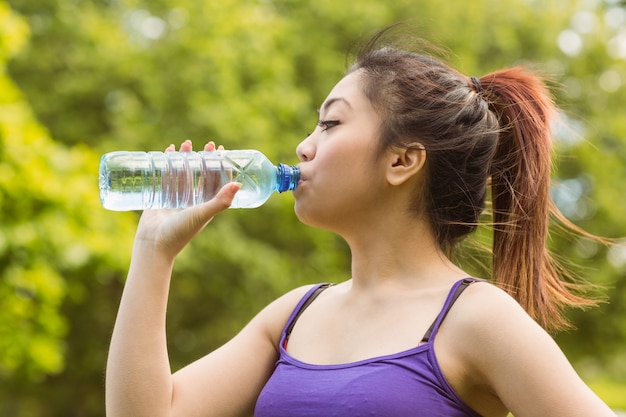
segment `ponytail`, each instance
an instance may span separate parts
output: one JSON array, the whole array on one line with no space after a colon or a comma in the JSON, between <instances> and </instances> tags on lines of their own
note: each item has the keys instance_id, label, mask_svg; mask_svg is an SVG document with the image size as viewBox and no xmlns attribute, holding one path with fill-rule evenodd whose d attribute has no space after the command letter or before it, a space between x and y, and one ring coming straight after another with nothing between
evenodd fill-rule
<instances>
[{"instance_id":1,"label":"ponytail","mask_svg":"<svg viewBox=\"0 0 626 417\"><path fill-rule=\"evenodd\" d=\"M542 79L519 68L512 68L488 74L479 80L484 91L481 92L498 118L502 128L490 168L493 220L494 224L493 241L493 277L496 283L516 299L528 313L547 329L557 330L570 327L562 311L569 306L583 307L594 305L593 301L581 295L582 286L562 280L559 269L546 248L549 222L551 214L571 228L576 228L562 216L550 198L551 150L551 123L556 115L556 109Z\"/></svg>"},{"instance_id":2,"label":"ponytail","mask_svg":"<svg viewBox=\"0 0 626 417\"><path fill-rule=\"evenodd\" d=\"M409 209L417 215L428 219L435 239L442 250L450 256L459 243L477 228L490 190L493 210L493 281L515 298L528 313L547 329L557 330L569 327L563 313L568 306L585 307L596 303L583 295L587 287L567 278L547 251L546 243L550 218L554 218L569 229L603 243L608 243L579 229L561 214L550 199L551 154L551 124L558 113L543 80L536 75L519 68L506 69L478 78L469 78L430 55L403 48L405 38L395 38L388 28L379 33L357 53L355 62L348 71L363 71L363 93L381 114L383 121L380 132L381 148L408 146L416 140L423 145L428 156L425 168L424 183L415 189L415 198Z\"/></svg>"}]
</instances>

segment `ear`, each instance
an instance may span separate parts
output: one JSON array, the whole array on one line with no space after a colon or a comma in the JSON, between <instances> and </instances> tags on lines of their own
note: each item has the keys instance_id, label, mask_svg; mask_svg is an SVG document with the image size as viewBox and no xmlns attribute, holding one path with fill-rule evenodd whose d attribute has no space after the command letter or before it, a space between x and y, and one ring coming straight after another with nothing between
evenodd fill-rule
<instances>
[{"instance_id":1,"label":"ear","mask_svg":"<svg viewBox=\"0 0 626 417\"><path fill-rule=\"evenodd\" d=\"M405 147L395 147L389 150L389 156L387 170L387 180L390 185L400 185L412 178L421 171L426 161L426 151L423 145L419 143L412 143Z\"/></svg>"}]
</instances>

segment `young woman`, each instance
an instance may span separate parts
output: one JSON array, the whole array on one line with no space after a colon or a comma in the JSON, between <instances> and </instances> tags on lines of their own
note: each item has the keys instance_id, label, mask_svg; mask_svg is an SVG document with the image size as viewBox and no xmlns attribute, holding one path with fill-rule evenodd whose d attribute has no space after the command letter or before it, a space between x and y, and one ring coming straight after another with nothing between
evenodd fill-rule
<instances>
[{"instance_id":1,"label":"young woman","mask_svg":"<svg viewBox=\"0 0 626 417\"><path fill-rule=\"evenodd\" d=\"M355 63L322 104L317 128L297 148L302 178L294 193L296 214L303 223L336 232L348 242L352 255L351 280L334 285L316 285L295 289L268 305L230 342L172 375L166 347L166 303L175 256L219 213L227 208L240 185L233 183L224 186L211 202L180 211L145 211L139 223L130 268L112 338L107 369L106 400L108 416L254 416L261 417L337 416L432 417L477 416L504 417L511 411L516 417L533 416L599 417L616 415L582 382L546 330L566 325L560 311L570 305L589 304L558 277L545 247L549 214L550 122L556 110L540 78L516 67L477 78L464 76L430 56L381 45L376 37L358 56ZM476 228L490 186L494 218L493 276L491 282L472 279L448 258L454 246ZM191 151L191 142L184 142L179 151ZM215 150L211 142L204 149Z\"/></svg>"}]
</instances>

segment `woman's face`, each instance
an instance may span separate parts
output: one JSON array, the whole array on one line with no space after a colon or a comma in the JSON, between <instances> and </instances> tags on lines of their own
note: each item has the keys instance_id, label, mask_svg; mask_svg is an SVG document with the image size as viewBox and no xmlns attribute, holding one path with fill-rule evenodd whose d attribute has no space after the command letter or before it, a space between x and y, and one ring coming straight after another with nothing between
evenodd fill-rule
<instances>
[{"instance_id":1,"label":"woman's face","mask_svg":"<svg viewBox=\"0 0 626 417\"><path fill-rule=\"evenodd\" d=\"M363 94L360 87L361 73L356 71L343 78L332 90L320 108L318 126L296 149L300 161L301 181L294 193L296 215L306 224L339 232L343 228L364 220L370 215L380 199L379 188L384 186L383 164L377 156L379 149L378 133L381 122L380 116L376 113L371 103Z\"/></svg>"}]
</instances>

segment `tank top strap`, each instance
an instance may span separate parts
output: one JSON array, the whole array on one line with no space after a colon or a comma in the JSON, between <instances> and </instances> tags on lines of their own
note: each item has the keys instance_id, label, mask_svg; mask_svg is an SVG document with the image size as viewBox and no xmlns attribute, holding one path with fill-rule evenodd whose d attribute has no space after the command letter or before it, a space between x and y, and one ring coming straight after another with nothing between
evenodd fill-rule
<instances>
[{"instance_id":1,"label":"tank top strap","mask_svg":"<svg viewBox=\"0 0 626 417\"><path fill-rule=\"evenodd\" d=\"M321 292L333 285L330 283L322 283L314 286L310 289L307 292L298 303L295 307L287 321L281 339L281 345L286 348L290 335L299 317L304 311L317 297Z\"/></svg>"},{"instance_id":2,"label":"tank top strap","mask_svg":"<svg viewBox=\"0 0 626 417\"><path fill-rule=\"evenodd\" d=\"M426 343L435 336L438 330L449 311L459 297L468 286L475 282L484 281L477 278L469 277L458 281L453 285L448 295L441 311L421 340L422 343Z\"/></svg>"}]
</instances>

